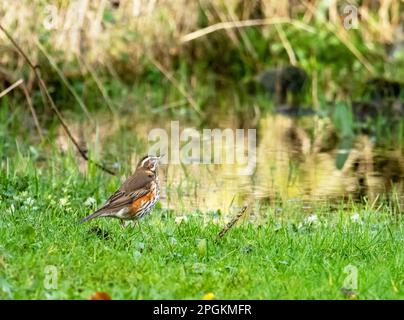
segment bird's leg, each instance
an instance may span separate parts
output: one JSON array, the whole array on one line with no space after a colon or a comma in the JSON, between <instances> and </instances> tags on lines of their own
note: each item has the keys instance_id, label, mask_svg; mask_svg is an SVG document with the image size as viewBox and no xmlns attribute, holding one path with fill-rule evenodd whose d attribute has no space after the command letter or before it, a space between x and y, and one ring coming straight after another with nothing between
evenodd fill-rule
<instances>
[{"instance_id":1,"label":"bird's leg","mask_svg":"<svg viewBox=\"0 0 404 320\"><path fill-rule=\"evenodd\" d=\"M133 228L134 228L138 227L141 231L139 220L134 220L133 223Z\"/></svg>"},{"instance_id":2,"label":"bird's leg","mask_svg":"<svg viewBox=\"0 0 404 320\"><path fill-rule=\"evenodd\" d=\"M134 229L136 226L136 224L142 236L144 237L144 235L141 227L140 222L139 220L135 220L133 224Z\"/></svg>"},{"instance_id":3,"label":"bird's leg","mask_svg":"<svg viewBox=\"0 0 404 320\"><path fill-rule=\"evenodd\" d=\"M120 219L120 223L122 228L125 228L125 223L123 219Z\"/></svg>"}]
</instances>

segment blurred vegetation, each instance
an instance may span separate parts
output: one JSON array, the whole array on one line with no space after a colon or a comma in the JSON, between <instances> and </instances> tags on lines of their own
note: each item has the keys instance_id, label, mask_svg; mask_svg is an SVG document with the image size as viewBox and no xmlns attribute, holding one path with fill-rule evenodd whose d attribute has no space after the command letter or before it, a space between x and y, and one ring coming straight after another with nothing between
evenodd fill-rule
<instances>
[{"instance_id":1,"label":"blurred vegetation","mask_svg":"<svg viewBox=\"0 0 404 320\"><path fill-rule=\"evenodd\" d=\"M299 203L290 202L275 208L263 206L258 210L263 219L256 221L247 221L231 230L217 242L217 236L224 224L225 216L216 211L202 213L198 210L190 211L178 220L173 210L157 208L141 228L127 227L123 229L118 222L105 219L85 225L77 224L78 220L94 210L96 203L105 198L119 186L119 179L111 178L107 181L100 171L90 167L88 177L79 174L73 156L47 158L49 170L42 171L29 157L20 155L0 170L0 208L2 215L0 222L0 299L87 299L96 291L107 291L113 299L200 299L210 291L219 299L402 299L404 295L404 236L403 215L397 215L394 206L384 203L383 207L345 203L334 205L326 204L304 213ZM351 294L345 290L346 266L358 267L359 285ZM56 288L45 288L48 266L57 268Z\"/></svg>"},{"instance_id":2,"label":"blurred vegetation","mask_svg":"<svg viewBox=\"0 0 404 320\"><path fill-rule=\"evenodd\" d=\"M99 113L120 122L118 134L110 138L118 141L127 126L138 126L143 118L151 122L157 119L183 119L197 126L256 128L259 120L265 112L275 111L277 100L259 82L262 74L272 75L285 66L293 66L304 70L307 77L298 101L307 110L313 110L317 116L330 118L343 147L351 147L356 133L369 134L385 145L402 145L404 137L404 102L402 89L404 76L404 49L403 2L398 0L341 1L252 1L242 0L220 1L111 0L37 1L22 0L9 5L4 2L0 4L0 22L39 69L49 91L57 106L67 118L73 121L86 122L95 129ZM42 129L42 134L52 142L60 124L43 96L33 72L5 35L0 31L0 93L22 77L27 89L27 95L17 87L0 99L1 130L0 136L3 155L15 150L6 146L14 145L15 139L27 149L35 142L45 141L40 134L32 134ZM359 16L357 28L346 29L347 5L353 5ZM400 90L393 98L384 92L396 84ZM29 99L39 121L29 115Z\"/></svg>"},{"instance_id":3,"label":"blurred vegetation","mask_svg":"<svg viewBox=\"0 0 404 320\"><path fill-rule=\"evenodd\" d=\"M1 24L10 32L33 61L40 66L42 75L60 109L79 110L79 104L72 94L72 89L90 111L109 109L121 112L145 110L170 115L182 113L195 119L201 119L201 115L195 109L201 110L206 118L220 106L225 115L230 107L239 115L248 116L251 104L259 104L260 109L270 108L270 102L260 97L264 91L250 93L249 85L256 75L268 68L286 64L295 64L306 70L311 80L305 101L318 107L335 100L350 101L362 97L366 80L376 76L398 81L404 78L404 56L402 41L403 1L275 1L219 0L209 1L119 0L36 1L22 0L10 5L3 1L0 5ZM0 90L22 77L26 80L35 107L41 110L41 100L32 73L5 37L1 33L0 70ZM349 4L356 5L359 14L358 29L344 29L345 8ZM223 28L190 40L189 34L207 27L224 22ZM255 21L257 26L235 28L231 23Z\"/></svg>"},{"instance_id":4,"label":"blurred vegetation","mask_svg":"<svg viewBox=\"0 0 404 320\"><path fill-rule=\"evenodd\" d=\"M403 78L404 74L404 2L400 0L339 1L335 0L191 0L20 0L0 2L0 23L39 69L52 97L81 147L89 156L117 172L117 177L105 176L91 161L85 162L72 152L56 118L33 72L4 33L0 31L0 209L4 214L0 224L0 282L0 298L87 298L96 290L110 292L113 298L200 298L210 291L219 298L403 298L403 236L402 212L404 124ZM259 128L258 168L244 196L240 175L235 183L208 169L209 178L205 180L189 166L179 167L167 181L168 210L158 204L156 212L144 226L146 233L103 220L94 225L78 226L77 221L92 211L120 185L119 174L130 172L137 157L147 151L142 134L170 119L183 120L193 126ZM212 242L227 218L214 206L215 200L229 207L236 204L234 189L246 198L257 185L257 210L249 219L233 230L219 243ZM270 77L289 70L302 70L299 97L277 97L277 86ZM364 271L358 292L352 297L341 291L345 267L350 263ZM43 269L48 265L57 265L60 271L59 291L47 292L42 285ZM275 104L293 101L312 117L301 119L286 114L264 118L265 113L291 111ZM346 29L347 5L353 5L359 14L358 28ZM312 207L296 200L305 192L329 199ZM395 152L385 153L372 146L375 138ZM210 209L202 214L205 189ZM199 201L190 207L185 201L193 195ZM260 82L265 74L270 76L267 89ZM358 133L366 135L359 147L355 142ZM20 78L25 82L3 95ZM383 198L382 191L392 192L391 198ZM287 82L295 76L281 78ZM330 198L341 194L348 197Z\"/></svg>"}]
</instances>

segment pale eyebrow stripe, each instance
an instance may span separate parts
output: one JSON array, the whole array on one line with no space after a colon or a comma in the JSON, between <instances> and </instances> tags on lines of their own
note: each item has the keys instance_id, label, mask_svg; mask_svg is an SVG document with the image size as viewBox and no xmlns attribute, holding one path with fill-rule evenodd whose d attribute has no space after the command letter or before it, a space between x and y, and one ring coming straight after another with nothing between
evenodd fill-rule
<instances>
[{"instance_id":1,"label":"pale eyebrow stripe","mask_svg":"<svg viewBox=\"0 0 404 320\"><path fill-rule=\"evenodd\" d=\"M142 161L141 166L142 167L143 167L146 161L147 161L151 158L149 157L147 157Z\"/></svg>"}]
</instances>

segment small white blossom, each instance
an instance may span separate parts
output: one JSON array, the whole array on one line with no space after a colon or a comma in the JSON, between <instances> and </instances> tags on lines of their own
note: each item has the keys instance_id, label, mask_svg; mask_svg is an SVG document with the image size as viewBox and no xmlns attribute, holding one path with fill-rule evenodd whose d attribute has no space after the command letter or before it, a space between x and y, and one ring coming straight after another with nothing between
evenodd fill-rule
<instances>
[{"instance_id":1,"label":"small white blossom","mask_svg":"<svg viewBox=\"0 0 404 320\"><path fill-rule=\"evenodd\" d=\"M307 217L306 216L305 223L308 224L317 224L319 221L317 215L313 214L311 215Z\"/></svg>"},{"instance_id":2,"label":"small white blossom","mask_svg":"<svg viewBox=\"0 0 404 320\"><path fill-rule=\"evenodd\" d=\"M89 197L89 199L88 197L84 203L85 206L89 206L89 207L93 206L96 202L96 201L93 197Z\"/></svg>"},{"instance_id":3,"label":"small white blossom","mask_svg":"<svg viewBox=\"0 0 404 320\"><path fill-rule=\"evenodd\" d=\"M361 221L360 216L358 213L356 213L351 216L351 221L354 222L359 222Z\"/></svg>"},{"instance_id":4,"label":"small white blossom","mask_svg":"<svg viewBox=\"0 0 404 320\"><path fill-rule=\"evenodd\" d=\"M180 224L182 221L187 222L188 220L189 219L185 216L177 216L175 219L175 223L178 224Z\"/></svg>"},{"instance_id":5,"label":"small white blossom","mask_svg":"<svg viewBox=\"0 0 404 320\"><path fill-rule=\"evenodd\" d=\"M33 198L29 197L25 200L25 204L29 207L34 206L32 205L36 202L35 201Z\"/></svg>"},{"instance_id":6,"label":"small white blossom","mask_svg":"<svg viewBox=\"0 0 404 320\"><path fill-rule=\"evenodd\" d=\"M59 201L60 206L64 207L68 205L68 198L64 197L63 199L62 197Z\"/></svg>"}]
</instances>

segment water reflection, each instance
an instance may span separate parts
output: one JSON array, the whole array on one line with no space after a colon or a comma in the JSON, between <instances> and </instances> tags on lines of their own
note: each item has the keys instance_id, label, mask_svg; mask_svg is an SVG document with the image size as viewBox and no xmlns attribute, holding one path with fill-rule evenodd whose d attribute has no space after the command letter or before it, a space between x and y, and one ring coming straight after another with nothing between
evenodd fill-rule
<instances>
[{"instance_id":1,"label":"water reflection","mask_svg":"<svg viewBox=\"0 0 404 320\"><path fill-rule=\"evenodd\" d=\"M164 193L162 197L163 206L174 210L178 215L196 211L194 210L231 212L245 203L260 204L277 204L293 200L299 200L303 203L334 202L351 199L355 201L372 200L393 194L403 208L404 200L404 157L401 149L388 149L379 147L366 135L357 136L347 144L338 136L329 119L315 116L295 117L283 114L262 117L257 126L257 162L253 175L239 175L240 165L213 164L167 165L161 168ZM115 161L128 162L133 169L138 159L147 148L147 133L156 126L169 130L170 120L159 123L143 123L134 127L130 125L133 119L126 119L114 125L102 125L111 121L100 119L98 130L95 134L83 124L72 124L71 128L75 130L78 137L82 136L87 138L86 144L89 150L96 150L100 158L108 159L110 154L123 156ZM68 148L64 135L60 134L57 140L62 149ZM123 172L132 171L129 167Z\"/></svg>"},{"instance_id":2,"label":"water reflection","mask_svg":"<svg viewBox=\"0 0 404 320\"><path fill-rule=\"evenodd\" d=\"M257 184L260 196L273 197L279 197L283 200L293 197L301 198L307 200L333 200L350 198L354 200L359 200L366 196L371 201L379 195L389 193L395 189L402 197L403 191L404 163L401 150L381 149L366 135L357 136L354 140L350 149L342 149L338 146L343 145L330 124L326 119L311 118L312 124L312 135L294 119L289 117L277 115L268 117L262 121L261 126L262 137L259 146L259 161L257 171ZM342 154L346 158L339 170L337 165L338 157Z\"/></svg>"}]
</instances>

